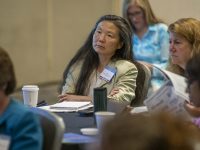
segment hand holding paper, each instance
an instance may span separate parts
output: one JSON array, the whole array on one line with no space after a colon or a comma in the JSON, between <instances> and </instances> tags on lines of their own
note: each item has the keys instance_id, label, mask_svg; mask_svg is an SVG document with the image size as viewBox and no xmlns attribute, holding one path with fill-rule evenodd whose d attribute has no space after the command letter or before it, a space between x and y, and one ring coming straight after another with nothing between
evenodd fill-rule
<instances>
[{"instance_id":1,"label":"hand holding paper","mask_svg":"<svg viewBox=\"0 0 200 150\"><path fill-rule=\"evenodd\" d=\"M147 98L144 102L144 103L147 107L149 111L166 111L176 115L179 115L186 116L187 119L188 114L185 109L184 106L184 101L189 99L188 93L185 92L186 86L187 88L186 80L185 78L181 76L165 70L161 69L162 72L166 74L169 78L169 80L157 91Z\"/></svg>"}]
</instances>

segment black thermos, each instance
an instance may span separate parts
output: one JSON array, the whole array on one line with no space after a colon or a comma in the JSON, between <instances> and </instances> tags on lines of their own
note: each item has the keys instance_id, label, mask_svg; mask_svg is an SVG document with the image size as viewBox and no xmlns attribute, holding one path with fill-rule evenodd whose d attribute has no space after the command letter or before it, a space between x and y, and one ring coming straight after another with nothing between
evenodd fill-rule
<instances>
[{"instance_id":1,"label":"black thermos","mask_svg":"<svg viewBox=\"0 0 200 150\"><path fill-rule=\"evenodd\" d=\"M101 111L107 111L107 89L105 88L100 87L98 88L94 88L93 95L94 108L94 112Z\"/></svg>"}]
</instances>

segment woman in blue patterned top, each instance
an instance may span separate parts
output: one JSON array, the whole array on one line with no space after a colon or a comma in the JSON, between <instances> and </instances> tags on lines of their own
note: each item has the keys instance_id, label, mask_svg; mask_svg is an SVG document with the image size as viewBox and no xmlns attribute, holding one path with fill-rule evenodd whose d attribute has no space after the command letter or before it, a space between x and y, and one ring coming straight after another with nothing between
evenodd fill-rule
<instances>
[{"instance_id":1,"label":"woman in blue patterned top","mask_svg":"<svg viewBox=\"0 0 200 150\"><path fill-rule=\"evenodd\" d=\"M136 60L146 62L160 68L165 69L167 66L167 64L169 56L169 38L168 29L167 25L163 23L160 19L157 18L152 10L151 6L148 0L124 0L123 11L123 16L128 20L132 27L134 33L132 37L133 42L133 46L134 56ZM151 66L149 66L152 71L152 77L149 92L149 94L155 91L160 88L165 81L166 76L165 78L163 75L159 70L154 67L150 65Z\"/></svg>"},{"instance_id":2,"label":"woman in blue patterned top","mask_svg":"<svg viewBox=\"0 0 200 150\"><path fill-rule=\"evenodd\" d=\"M162 68L165 68L166 66L169 55L169 35L167 31L168 27L159 19L155 16L151 8L151 6L148 0L125 0L124 3L123 9L123 13L124 17L128 20L131 25L134 32L133 39L133 47L134 53L136 60L143 61L150 63Z\"/></svg>"}]
</instances>

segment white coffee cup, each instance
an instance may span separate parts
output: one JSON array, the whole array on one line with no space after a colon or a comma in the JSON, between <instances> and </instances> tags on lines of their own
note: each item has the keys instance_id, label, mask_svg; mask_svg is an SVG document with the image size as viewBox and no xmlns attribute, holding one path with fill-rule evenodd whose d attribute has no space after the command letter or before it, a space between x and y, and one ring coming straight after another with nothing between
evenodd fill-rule
<instances>
[{"instance_id":1,"label":"white coffee cup","mask_svg":"<svg viewBox=\"0 0 200 150\"><path fill-rule=\"evenodd\" d=\"M32 107L36 107L37 105L38 99L38 95L39 87L36 85L24 85L22 89L23 95L24 105L30 106Z\"/></svg>"},{"instance_id":2,"label":"white coffee cup","mask_svg":"<svg viewBox=\"0 0 200 150\"><path fill-rule=\"evenodd\" d=\"M96 124L98 129L101 130L102 127L104 123L105 123L109 120L113 118L114 118L115 114L114 112L102 111L97 111L99 112L95 112Z\"/></svg>"}]
</instances>

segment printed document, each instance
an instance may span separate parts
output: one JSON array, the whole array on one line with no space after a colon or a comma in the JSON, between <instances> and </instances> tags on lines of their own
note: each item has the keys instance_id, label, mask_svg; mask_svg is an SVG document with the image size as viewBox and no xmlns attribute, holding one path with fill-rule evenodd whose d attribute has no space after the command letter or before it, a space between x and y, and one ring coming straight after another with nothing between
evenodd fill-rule
<instances>
[{"instance_id":1,"label":"printed document","mask_svg":"<svg viewBox=\"0 0 200 150\"><path fill-rule=\"evenodd\" d=\"M169 80L158 90L147 98L144 102L144 103L147 107L149 112L162 111L166 111L174 114L177 115L189 116L185 109L184 108L184 101L187 100L189 101L189 98L188 93L185 92L187 87L186 80L185 78L181 76L166 70L160 69L160 70L168 76Z\"/></svg>"}]
</instances>

